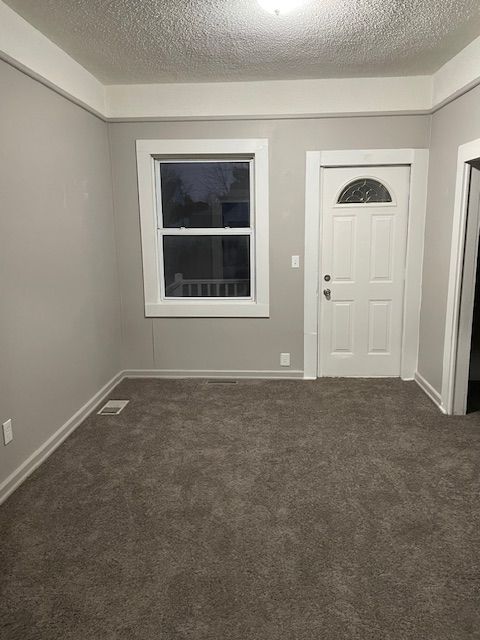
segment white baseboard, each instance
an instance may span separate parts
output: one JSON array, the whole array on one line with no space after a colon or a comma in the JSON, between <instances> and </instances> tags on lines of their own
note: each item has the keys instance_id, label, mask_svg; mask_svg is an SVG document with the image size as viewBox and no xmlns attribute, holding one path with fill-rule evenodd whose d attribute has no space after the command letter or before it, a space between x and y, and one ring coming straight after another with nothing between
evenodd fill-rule
<instances>
[{"instance_id":1,"label":"white baseboard","mask_svg":"<svg viewBox=\"0 0 480 640\"><path fill-rule=\"evenodd\" d=\"M92 397L66 422L35 451L13 472L0 484L0 504L6 500L10 494L24 482L26 478L58 448L62 443L82 422L91 412L117 385L123 378L123 372L119 372Z\"/></svg>"},{"instance_id":2,"label":"white baseboard","mask_svg":"<svg viewBox=\"0 0 480 640\"><path fill-rule=\"evenodd\" d=\"M415 381L419 386L425 393L443 413L447 413L443 405L440 393L434 389L434 388L420 373L416 372L414 378Z\"/></svg>"},{"instance_id":3,"label":"white baseboard","mask_svg":"<svg viewBox=\"0 0 480 640\"><path fill-rule=\"evenodd\" d=\"M303 371L287 369L283 370L179 370L163 370L159 369L145 370L138 370L132 369L122 371L123 378L172 378L176 379L197 378L230 379L235 378L258 379L303 379Z\"/></svg>"}]
</instances>

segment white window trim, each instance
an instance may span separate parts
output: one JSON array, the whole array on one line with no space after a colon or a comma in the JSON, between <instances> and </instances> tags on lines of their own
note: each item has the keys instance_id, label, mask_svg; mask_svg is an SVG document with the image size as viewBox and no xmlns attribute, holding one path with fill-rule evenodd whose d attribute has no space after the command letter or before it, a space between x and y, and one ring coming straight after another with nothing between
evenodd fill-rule
<instances>
[{"instance_id":1,"label":"white window trim","mask_svg":"<svg viewBox=\"0 0 480 640\"><path fill-rule=\"evenodd\" d=\"M268 139L206 139L204 140L136 140L136 146L142 249L145 304L145 316L150 317L269 317L269 200L268 177ZM254 212L255 220L253 225L255 241L253 258L252 285L254 292L254 299L204 299L162 300L161 293L162 289L160 271L158 267L160 258L158 246L155 175L155 159L159 157L170 158L204 156L242 156L253 158ZM241 230L232 230L234 234Z\"/></svg>"}]
</instances>

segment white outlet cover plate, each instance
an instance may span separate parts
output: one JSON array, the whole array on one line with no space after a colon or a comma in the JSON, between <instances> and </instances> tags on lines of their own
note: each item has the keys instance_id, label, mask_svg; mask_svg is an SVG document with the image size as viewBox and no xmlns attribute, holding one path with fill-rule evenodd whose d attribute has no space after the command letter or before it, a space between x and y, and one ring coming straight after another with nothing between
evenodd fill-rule
<instances>
[{"instance_id":1,"label":"white outlet cover plate","mask_svg":"<svg viewBox=\"0 0 480 640\"><path fill-rule=\"evenodd\" d=\"M281 353L280 356L280 365L283 366L290 366L290 353Z\"/></svg>"},{"instance_id":2,"label":"white outlet cover plate","mask_svg":"<svg viewBox=\"0 0 480 640\"><path fill-rule=\"evenodd\" d=\"M299 268L300 266L300 256L298 255L292 255L291 260L291 264L292 268Z\"/></svg>"},{"instance_id":3,"label":"white outlet cover plate","mask_svg":"<svg viewBox=\"0 0 480 640\"><path fill-rule=\"evenodd\" d=\"M10 419L5 422L2 424L3 432L4 444L7 445L13 440L13 433L12 420Z\"/></svg>"}]
</instances>

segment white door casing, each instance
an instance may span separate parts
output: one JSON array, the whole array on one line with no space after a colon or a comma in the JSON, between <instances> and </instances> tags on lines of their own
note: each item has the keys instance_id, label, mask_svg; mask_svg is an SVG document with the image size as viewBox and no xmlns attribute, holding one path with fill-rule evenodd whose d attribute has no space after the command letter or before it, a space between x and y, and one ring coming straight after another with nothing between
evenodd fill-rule
<instances>
[{"instance_id":1,"label":"white door casing","mask_svg":"<svg viewBox=\"0 0 480 640\"><path fill-rule=\"evenodd\" d=\"M401 372L404 287L410 181L410 166L361 166L349 167L323 168L321 172L321 206L319 288L319 354L318 371L321 376L399 376ZM391 202L370 202L338 204L338 199L344 188L354 180L363 178L374 179L386 187L391 196ZM323 293L324 289L332 291L330 300ZM327 282L324 276L331 276Z\"/></svg>"},{"instance_id":2,"label":"white door casing","mask_svg":"<svg viewBox=\"0 0 480 640\"><path fill-rule=\"evenodd\" d=\"M367 176L370 167L402 165L409 166L411 171L406 260L405 289L404 294L401 378L405 380L415 379L421 384L420 376L417 371L421 299L421 291L429 157L429 149L418 149L370 149L307 151L306 155L304 289L304 379L314 379L318 377L319 311L319 291L322 284L319 280L319 258L320 252L319 231L322 215L320 173L323 167L362 167Z\"/></svg>"},{"instance_id":3,"label":"white door casing","mask_svg":"<svg viewBox=\"0 0 480 640\"><path fill-rule=\"evenodd\" d=\"M452 413L458 415L465 415L467 410L467 403L471 357L471 346L476 288L477 264L480 227L480 171L473 167L469 172L469 190L467 204L466 226L462 275L461 284L459 316L458 323L457 346L454 385L454 392ZM474 370L478 369L477 360L473 360Z\"/></svg>"},{"instance_id":4,"label":"white door casing","mask_svg":"<svg viewBox=\"0 0 480 640\"><path fill-rule=\"evenodd\" d=\"M459 146L458 150L456 182L451 247L448 291L445 328L442 386L439 404L442 410L447 414L462 413L462 406L457 403L462 396L466 397L466 386L461 390L461 385L466 385L468 381L466 371L468 366L469 352L469 344L465 343L463 329L460 325L461 317L461 308L462 288L464 277L464 266L466 243L478 243L478 239L471 233L467 235L467 218L469 213L471 218L473 211L469 211L469 202L471 167L469 163L478 160L480 156L480 138ZM460 368L464 370L463 380L456 375ZM470 286L474 285L471 279ZM459 335L461 339L459 345Z\"/></svg>"}]
</instances>

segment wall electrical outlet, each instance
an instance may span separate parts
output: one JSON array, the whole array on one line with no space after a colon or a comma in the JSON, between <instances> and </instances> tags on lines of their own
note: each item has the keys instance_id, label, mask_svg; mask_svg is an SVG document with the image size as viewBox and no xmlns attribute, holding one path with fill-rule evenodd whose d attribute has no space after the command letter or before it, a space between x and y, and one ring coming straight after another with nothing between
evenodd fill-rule
<instances>
[{"instance_id":1,"label":"wall electrical outlet","mask_svg":"<svg viewBox=\"0 0 480 640\"><path fill-rule=\"evenodd\" d=\"M290 353L281 353L280 356L280 365L282 366L289 367L290 365Z\"/></svg>"},{"instance_id":2,"label":"wall electrical outlet","mask_svg":"<svg viewBox=\"0 0 480 640\"><path fill-rule=\"evenodd\" d=\"M296 255L292 255L291 260L291 267L293 268L297 268L297 270L300 266L300 256Z\"/></svg>"},{"instance_id":3,"label":"wall electrical outlet","mask_svg":"<svg viewBox=\"0 0 480 640\"><path fill-rule=\"evenodd\" d=\"M3 432L4 445L8 445L13 439L13 433L12 420L10 419L5 422L4 422L2 426Z\"/></svg>"}]
</instances>

